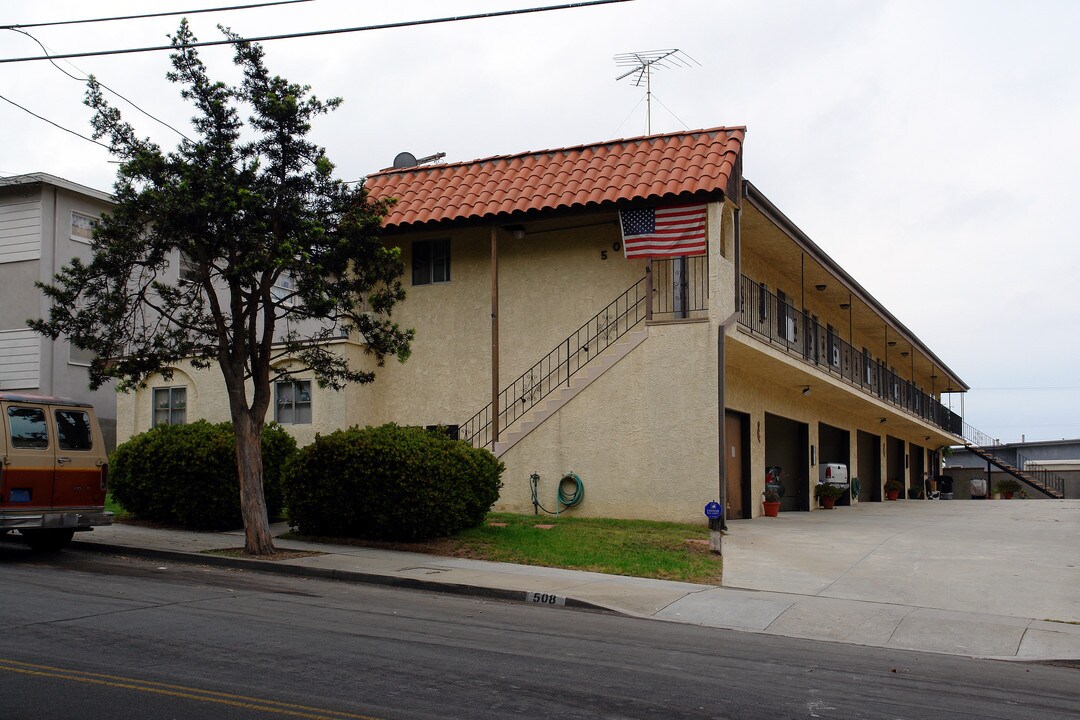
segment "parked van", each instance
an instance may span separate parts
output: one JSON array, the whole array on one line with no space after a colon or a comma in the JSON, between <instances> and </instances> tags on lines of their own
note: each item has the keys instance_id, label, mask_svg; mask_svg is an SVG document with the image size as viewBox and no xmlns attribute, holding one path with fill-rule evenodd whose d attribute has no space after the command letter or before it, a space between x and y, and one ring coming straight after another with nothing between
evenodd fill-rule
<instances>
[{"instance_id":1,"label":"parked van","mask_svg":"<svg viewBox=\"0 0 1080 720\"><path fill-rule=\"evenodd\" d=\"M90 530L95 526L112 524L112 513L105 511L108 469L104 442L92 405L68 399L0 391L0 415L2 426L0 437L0 534L17 529L31 547L37 550L56 551L67 545L76 531Z\"/></svg>"}]
</instances>

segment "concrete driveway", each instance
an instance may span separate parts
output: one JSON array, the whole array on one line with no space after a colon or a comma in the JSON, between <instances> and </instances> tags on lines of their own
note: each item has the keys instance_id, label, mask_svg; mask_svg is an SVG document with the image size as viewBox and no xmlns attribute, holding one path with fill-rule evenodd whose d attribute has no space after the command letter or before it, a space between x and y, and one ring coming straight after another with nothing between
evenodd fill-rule
<instances>
[{"instance_id":1,"label":"concrete driveway","mask_svg":"<svg viewBox=\"0 0 1080 720\"><path fill-rule=\"evenodd\" d=\"M729 521L730 533L724 537L724 586L730 587L956 611L1080 623L1080 500L942 501L905 500L896 502L867 503L827 510L782 513L779 517Z\"/></svg>"}]
</instances>

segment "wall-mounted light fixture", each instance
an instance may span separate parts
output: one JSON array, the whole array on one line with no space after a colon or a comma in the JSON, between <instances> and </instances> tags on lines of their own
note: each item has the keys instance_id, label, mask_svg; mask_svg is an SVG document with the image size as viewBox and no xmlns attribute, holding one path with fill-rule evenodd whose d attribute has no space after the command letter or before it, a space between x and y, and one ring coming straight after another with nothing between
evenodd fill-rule
<instances>
[{"instance_id":1,"label":"wall-mounted light fixture","mask_svg":"<svg viewBox=\"0 0 1080 720\"><path fill-rule=\"evenodd\" d=\"M909 353L908 351L902 351L901 354L902 357L908 357Z\"/></svg>"},{"instance_id":2,"label":"wall-mounted light fixture","mask_svg":"<svg viewBox=\"0 0 1080 720\"><path fill-rule=\"evenodd\" d=\"M827 288L827 284L821 283L815 285L815 289L819 291L819 292L823 291Z\"/></svg>"},{"instance_id":3,"label":"wall-mounted light fixture","mask_svg":"<svg viewBox=\"0 0 1080 720\"><path fill-rule=\"evenodd\" d=\"M811 389L810 386L805 386L802 391L802 393L804 396L809 394Z\"/></svg>"},{"instance_id":4,"label":"wall-mounted light fixture","mask_svg":"<svg viewBox=\"0 0 1080 720\"><path fill-rule=\"evenodd\" d=\"M888 341L888 345L889 347L893 347L897 345L897 341Z\"/></svg>"},{"instance_id":5,"label":"wall-mounted light fixture","mask_svg":"<svg viewBox=\"0 0 1080 720\"><path fill-rule=\"evenodd\" d=\"M524 225L510 225L505 227L505 230L511 233L512 237L516 240L520 240L524 239L526 233Z\"/></svg>"},{"instance_id":6,"label":"wall-mounted light fixture","mask_svg":"<svg viewBox=\"0 0 1080 720\"><path fill-rule=\"evenodd\" d=\"M884 418L880 418L879 423L883 424L886 423L887 419L887 418L882 417Z\"/></svg>"},{"instance_id":7,"label":"wall-mounted light fixture","mask_svg":"<svg viewBox=\"0 0 1080 720\"><path fill-rule=\"evenodd\" d=\"M847 310L850 309L851 305L850 303L842 303L838 306L843 310Z\"/></svg>"}]
</instances>

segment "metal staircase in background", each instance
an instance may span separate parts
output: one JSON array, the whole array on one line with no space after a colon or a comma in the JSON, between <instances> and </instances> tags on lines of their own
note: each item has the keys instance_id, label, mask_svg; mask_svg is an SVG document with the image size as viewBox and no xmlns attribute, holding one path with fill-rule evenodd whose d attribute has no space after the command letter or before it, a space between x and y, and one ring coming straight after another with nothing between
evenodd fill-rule
<instances>
[{"instance_id":1,"label":"metal staircase in background","mask_svg":"<svg viewBox=\"0 0 1080 720\"><path fill-rule=\"evenodd\" d=\"M977 456L1000 469L1022 483L1053 498L1064 499L1064 478L1049 470L1037 467L1037 462L1031 460L1015 450L1010 449L1008 454L1015 457L1006 457L1003 451L1004 447L996 442L989 436L964 423L965 448Z\"/></svg>"}]
</instances>

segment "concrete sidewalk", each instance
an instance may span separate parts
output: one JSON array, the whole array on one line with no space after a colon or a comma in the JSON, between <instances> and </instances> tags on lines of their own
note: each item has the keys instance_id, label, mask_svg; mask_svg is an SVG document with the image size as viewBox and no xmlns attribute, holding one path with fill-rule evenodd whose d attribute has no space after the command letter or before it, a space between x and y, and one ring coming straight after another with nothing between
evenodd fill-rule
<instances>
[{"instance_id":1,"label":"concrete sidewalk","mask_svg":"<svg viewBox=\"0 0 1080 720\"><path fill-rule=\"evenodd\" d=\"M1075 542L1080 526L1080 501L923 502L905 501L810 513L786 513L781 518L734 522L724 539L725 587L452 558L361 547L276 540L279 550L312 550L322 554L289 560L264 561L200 554L206 550L242 547L242 533L200 533L117 525L78 535L73 547L351 581L427 589L533 602L535 593L562 604L601 608L633 616L800 638L988 658L1027 660L1080 660L1080 624L1075 624L1080 607L1080 550ZM1041 580L1030 588L1026 583L1041 571Z\"/></svg>"}]
</instances>

